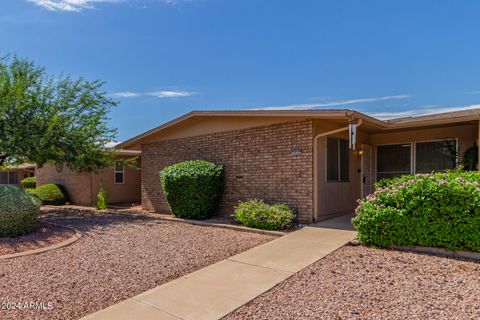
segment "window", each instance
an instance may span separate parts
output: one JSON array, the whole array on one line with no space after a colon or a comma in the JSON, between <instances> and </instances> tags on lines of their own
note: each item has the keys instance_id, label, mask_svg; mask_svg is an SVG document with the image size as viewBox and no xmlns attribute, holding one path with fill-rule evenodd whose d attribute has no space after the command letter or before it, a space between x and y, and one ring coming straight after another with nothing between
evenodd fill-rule
<instances>
[{"instance_id":1,"label":"window","mask_svg":"<svg viewBox=\"0 0 480 320\"><path fill-rule=\"evenodd\" d=\"M124 182L124 165L122 161L116 161L114 167L114 176L115 184L123 184Z\"/></svg>"},{"instance_id":2,"label":"window","mask_svg":"<svg viewBox=\"0 0 480 320\"><path fill-rule=\"evenodd\" d=\"M9 172L9 184L18 184L18 172Z\"/></svg>"},{"instance_id":3,"label":"window","mask_svg":"<svg viewBox=\"0 0 480 320\"><path fill-rule=\"evenodd\" d=\"M33 177L35 176L34 172L27 172L24 174L24 178Z\"/></svg>"},{"instance_id":4,"label":"window","mask_svg":"<svg viewBox=\"0 0 480 320\"><path fill-rule=\"evenodd\" d=\"M416 142L415 161L415 173L429 173L433 171L444 171L448 169L455 169L457 162L457 140L442 140L438 141Z\"/></svg>"},{"instance_id":5,"label":"window","mask_svg":"<svg viewBox=\"0 0 480 320\"><path fill-rule=\"evenodd\" d=\"M376 180L378 181L385 178L390 178L404 174L411 174L411 144L394 144L392 145L383 145L377 146L377 175Z\"/></svg>"},{"instance_id":6,"label":"window","mask_svg":"<svg viewBox=\"0 0 480 320\"><path fill-rule=\"evenodd\" d=\"M8 184L8 172L0 172L0 184Z\"/></svg>"},{"instance_id":7,"label":"window","mask_svg":"<svg viewBox=\"0 0 480 320\"><path fill-rule=\"evenodd\" d=\"M16 185L19 183L18 172L0 172L0 184L12 184Z\"/></svg>"},{"instance_id":8,"label":"window","mask_svg":"<svg viewBox=\"0 0 480 320\"><path fill-rule=\"evenodd\" d=\"M327 181L349 181L349 149L347 140L329 137L327 139Z\"/></svg>"},{"instance_id":9,"label":"window","mask_svg":"<svg viewBox=\"0 0 480 320\"><path fill-rule=\"evenodd\" d=\"M457 139L444 139L446 140L427 141L404 144L384 145L377 146L377 173L376 180L378 181L384 178L390 178L405 174L416 173L429 173L433 171L442 171L455 168L457 164ZM412 151L414 155L412 158Z\"/></svg>"}]
</instances>

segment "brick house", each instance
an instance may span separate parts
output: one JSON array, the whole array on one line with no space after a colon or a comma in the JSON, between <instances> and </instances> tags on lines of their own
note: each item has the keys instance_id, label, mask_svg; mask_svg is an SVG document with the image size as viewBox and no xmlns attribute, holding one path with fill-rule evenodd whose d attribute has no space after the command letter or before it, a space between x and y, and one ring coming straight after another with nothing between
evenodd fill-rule
<instances>
[{"instance_id":1,"label":"brick house","mask_svg":"<svg viewBox=\"0 0 480 320\"><path fill-rule=\"evenodd\" d=\"M133 138L120 144L120 148L141 151L141 195L143 208L149 211L170 212L162 193L159 173L165 166L182 161L196 159L208 160L225 166L225 190L218 209L218 215L231 215L238 201L254 198L261 198L268 202L284 202L296 210L299 222L308 223L352 212L358 199L372 192L374 182L382 178L408 173L429 172L433 170L452 169L462 162L465 151L475 146L479 136L480 109L463 111L383 121L352 110L276 111L257 110L245 111L194 111Z\"/></svg>"}]
</instances>

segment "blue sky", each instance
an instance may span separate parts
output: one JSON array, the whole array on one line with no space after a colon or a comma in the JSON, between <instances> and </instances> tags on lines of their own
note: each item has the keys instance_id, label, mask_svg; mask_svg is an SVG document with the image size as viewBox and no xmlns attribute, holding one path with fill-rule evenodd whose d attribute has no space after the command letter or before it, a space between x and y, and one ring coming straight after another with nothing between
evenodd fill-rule
<instances>
[{"instance_id":1,"label":"blue sky","mask_svg":"<svg viewBox=\"0 0 480 320\"><path fill-rule=\"evenodd\" d=\"M273 108L296 109L349 108L384 117L401 116L475 107L480 104L480 1L377 1L187 0L2 0L0 6L0 55L13 52L45 66L53 75L63 72L93 80L100 79L107 82L106 89L120 104L111 111L111 125L119 129L119 140L123 140L192 110L205 109L240 109Z\"/></svg>"}]
</instances>

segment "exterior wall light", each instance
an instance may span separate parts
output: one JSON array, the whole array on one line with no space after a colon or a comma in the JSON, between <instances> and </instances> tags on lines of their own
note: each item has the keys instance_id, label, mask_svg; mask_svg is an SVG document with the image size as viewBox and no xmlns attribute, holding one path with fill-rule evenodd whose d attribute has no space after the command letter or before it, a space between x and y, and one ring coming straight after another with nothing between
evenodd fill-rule
<instances>
[{"instance_id":1,"label":"exterior wall light","mask_svg":"<svg viewBox=\"0 0 480 320\"><path fill-rule=\"evenodd\" d=\"M354 155L358 156L356 157L361 157L364 153L365 152L361 149L357 149L359 150L355 150L353 151Z\"/></svg>"}]
</instances>

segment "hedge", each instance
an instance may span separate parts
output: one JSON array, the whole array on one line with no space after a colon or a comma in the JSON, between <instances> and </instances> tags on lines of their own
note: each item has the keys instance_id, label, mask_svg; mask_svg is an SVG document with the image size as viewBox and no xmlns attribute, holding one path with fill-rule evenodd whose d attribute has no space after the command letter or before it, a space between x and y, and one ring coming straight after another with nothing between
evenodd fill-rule
<instances>
[{"instance_id":1,"label":"hedge","mask_svg":"<svg viewBox=\"0 0 480 320\"><path fill-rule=\"evenodd\" d=\"M29 177L22 180L21 183L23 187L23 188L27 189L31 189L36 188L36 177Z\"/></svg>"},{"instance_id":2,"label":"hedge","mask_svg":"<svg viewBox=\"0 0 480 320\"><path fill-rule=\"evenodd\" d=\"M173 215L184 218L199 219L207 218L212 215L216 208L221 194L223 190L224 176L224 169L222 165L218 165L204 160L193 160L175 164L164 168L160 173L161 183L164 195L167 201Z\"/></svg>"},{"instance_id":3,"label":"hedge","mask_svg":"<svg viewBox=\"0 0 480 320\"><path fill-rule=\"evenodd\" d=\"M441 247L453 250L465 250L480 251L480 173L476 171L450 171L445 173L422 174L405 176L387 181L383 181L377 185L378 190L359 202L353 223L358 232L358 238L363 244L379 247L416 245L434 247Z\"/></svg>"},{"instance_id":4,"label":"hedge","mask_svg":"<svg viewBox=\"0 0 480 320\"><path fill-rule=\"evenodd\" d=\"M24 190L14 186L8 185L0 185L0 237L11 237L16 236L30 232L36 225L40 205L40 201Z\"/></svg>"},{"instance_id":5,"label":"hedge","mask_svg":"<svg viewBox=\"0 0 480 320\"><path fill-rule=\"evenodd\" d=\"M247 201L238 203L240 204L235 207L235 219L245 226L261 229L272 230L279 230L288 228L295 218L294 212L285 204L280 204L268 205L262 200L252 199Z\"/></svg>"},{"instance_id":6,"label":"hedge","mask_svg":"<svg viewBox=\"0 0 480 320\"><path fill-rule=\"evenodd\" d=\"M64 205L68 199L67 194L65 189L62 185L50 184L44 184L35 189L29 189L28 192L40 199L43 205Z\"/></svg>"}]
</instances>

